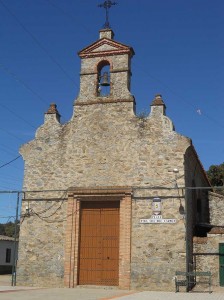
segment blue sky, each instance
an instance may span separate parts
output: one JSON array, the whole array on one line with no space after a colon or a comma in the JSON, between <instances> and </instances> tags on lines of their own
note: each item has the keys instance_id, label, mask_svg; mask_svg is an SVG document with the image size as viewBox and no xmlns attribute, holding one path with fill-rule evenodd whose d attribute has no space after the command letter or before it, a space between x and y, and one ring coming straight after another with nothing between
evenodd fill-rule
<instances>
[{"instance_id":1,"label":"blue sky","mask_svg":"<svg viewBox=\"0 0 224 300\"><path fill-rule=\"evenodd\" d=\"M224 34L223 0L138 0L117 0L118 4L110 9L110 24L115 33L115 40L134 47L135 53L132 62L132 92L136 99L138 112L148 112L155 94L161 94L167 107L167 114L173 121L177 132L190 137L206 170L213 164L221 164L224 160L224 114ZM78 95L79 87L80 60L76 53L98 39L100 30L105 22L105 13L103 9L96 6L104 1L86 0L0 0L1 39L0 58L0 86L1 90L0 107L1 116L0 129L0 166L18 157L19 146L34 138L35 131L43 122L44 115L51 102L55 102L62 117L62 123L71 119L74 98ZM14 162L0 169L0 190L22 190L23 162L20 157ZM16 195L10 194L0 194L0 217L14 214Z\"/></svg>"}]
</instances>

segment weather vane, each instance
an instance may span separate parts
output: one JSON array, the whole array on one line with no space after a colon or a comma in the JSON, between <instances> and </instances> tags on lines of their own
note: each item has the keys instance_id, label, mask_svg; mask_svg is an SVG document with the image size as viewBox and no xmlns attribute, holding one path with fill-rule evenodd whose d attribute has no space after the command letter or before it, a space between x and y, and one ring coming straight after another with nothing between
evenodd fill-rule
<instances>
[{"instance_id":1,"label":"weather vane","mask_svg":"<svg viewBox=\"0 0 224 300\"><path fill-rule=\"evenodd\" d=\"M110 1L104 1L104 3L103 4L99 4L98 7L102 7L105 8L106 12L106 21L104 25L104 28L110 28L109 19L109 9L110 9L112 5L116 5L118 3L114 2L113 2L109 0Z\"/></svg>"}]
</instances>

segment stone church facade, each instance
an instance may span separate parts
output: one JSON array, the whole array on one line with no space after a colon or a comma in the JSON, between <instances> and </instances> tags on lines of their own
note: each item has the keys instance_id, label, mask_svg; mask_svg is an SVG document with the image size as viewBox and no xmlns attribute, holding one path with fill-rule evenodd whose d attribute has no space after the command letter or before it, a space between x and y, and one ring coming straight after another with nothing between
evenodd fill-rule
<instances>
[{"instance_id":1,"label":"stone church facade","mask_svg":"<svg viewBox=\"0 0 224 300\"><path fill-rule=\"evenodd\" d=\"M115 41L113 31L109 29L100 30L100 36L97 41L78 53L81 59L80 92L74 103L74 112L70 121L65 124L60 124L60 115L55 104L51 105L45 116L44 124L38 128L34 139L21 147L20 152L25 160L24 197L22 204L22 212L17 275L18 283L25 285L42 286L73 287L80 285L116 286L125 289L136 288L156 290L173 290L175 271L191 269L194 264L194 236L206 235L196 228L198 223L209 223L209 208L208 191L202 187L210 187L208 180L190 139L179 134L175 130L172 122L166 115L166 107L161 95L156 95L151 104L151 111L148 117L135 115L135 97L130 93L131 73L131 61L134 51L131 47Z\"/></svg>"}]
</instances>

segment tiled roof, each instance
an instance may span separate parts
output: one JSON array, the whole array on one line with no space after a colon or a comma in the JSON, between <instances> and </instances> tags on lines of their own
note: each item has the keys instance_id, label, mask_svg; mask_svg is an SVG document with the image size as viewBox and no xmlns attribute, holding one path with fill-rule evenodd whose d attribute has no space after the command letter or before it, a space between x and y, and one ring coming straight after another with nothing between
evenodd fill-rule
<instances>
[{"instance_id":1,"label":"tiled roof","mask_svg":"<svg viewBox=\"0 0 224 300\"><path fill-rule=\"evenodd\" d=\"M163 101L163 100L160 94L157 94L152 102L151 106L162 106L166 107L164 102Z\"/></svg>"},{"instance_id":2,"label":"tiled roof","mask_svg":"<svg viewBox=\"0 0 224 300\"><path fill-rule=\"evenodd\" d=\"M55 103L51 103L49 108L47 112L45 113L48 114L56 114L60 115L57 109L57 105Z\"/></svg>"}]
</instances>

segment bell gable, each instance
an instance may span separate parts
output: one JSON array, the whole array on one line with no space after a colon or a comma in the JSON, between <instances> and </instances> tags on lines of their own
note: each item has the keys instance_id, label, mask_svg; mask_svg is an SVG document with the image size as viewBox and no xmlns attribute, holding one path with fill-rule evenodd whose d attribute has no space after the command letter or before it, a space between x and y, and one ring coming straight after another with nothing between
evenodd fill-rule
<instances>
[{"instance_id":1,"label":"bell gable","mask_svg":"<svg viewBox=\"0 0 224 300\"><path fill-rule=\"evenodd\" d=\"M133 48L107 38L102 38L94 43L78 52L79 57L82 58L96 57L104 55L111 55L128 54L132 56L134 55L134 51Z\"/></svg>"}]
</instances>

